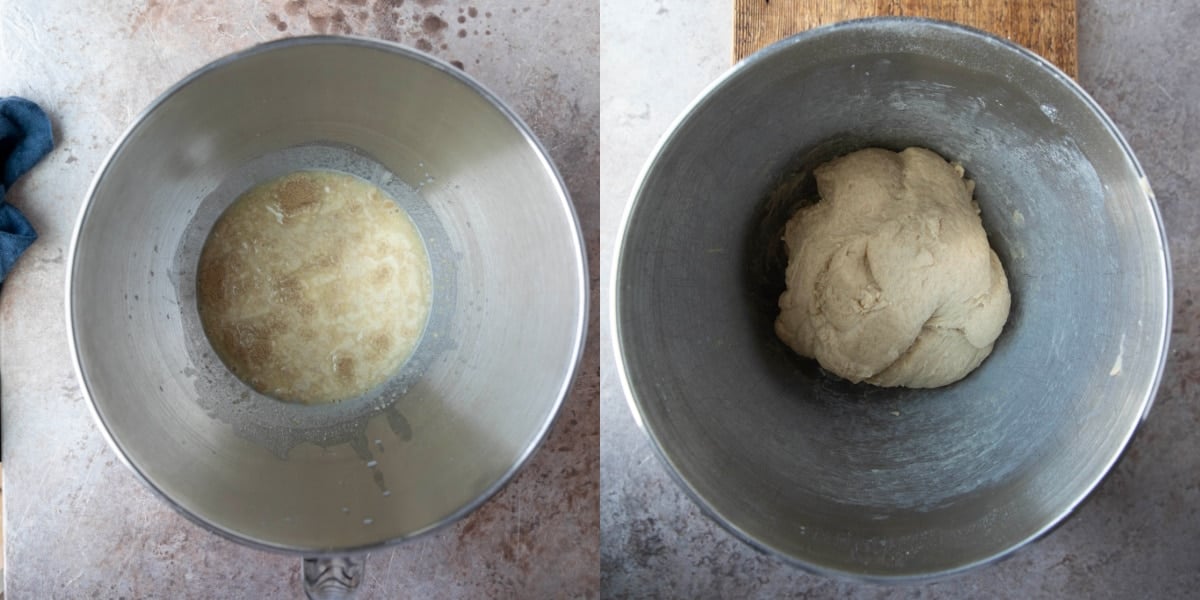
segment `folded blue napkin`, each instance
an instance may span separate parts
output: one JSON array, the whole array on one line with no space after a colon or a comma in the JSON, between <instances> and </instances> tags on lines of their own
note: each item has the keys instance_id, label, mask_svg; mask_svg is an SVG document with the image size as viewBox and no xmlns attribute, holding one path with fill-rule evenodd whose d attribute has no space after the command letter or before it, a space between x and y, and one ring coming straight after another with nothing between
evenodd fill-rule
<instances>
[{"instance_id":1,"label":"folded blue napkin","mask_svg":"<svg viewBox=\"0 0 1200 600\"><path fill-rule=\"evenodd\" d=\"M2 169L2 181L0 185L0 283L4 280L21 254L36 240L36 232L21 212L3 200L6 193L20 176L26 173L52 149L53 143L51 124L45 113L34 103L18 97L0 98L0 165Z\"/></svg>"}]
</instances>

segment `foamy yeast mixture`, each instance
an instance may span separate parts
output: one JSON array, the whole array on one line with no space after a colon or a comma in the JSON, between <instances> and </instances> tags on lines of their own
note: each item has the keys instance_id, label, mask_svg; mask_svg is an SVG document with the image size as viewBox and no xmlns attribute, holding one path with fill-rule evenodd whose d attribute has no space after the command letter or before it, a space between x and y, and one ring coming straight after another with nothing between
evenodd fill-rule
<instances>
[{"instance_id":1,"label":"foamy yeast mixture","mask_svg":"<svg viewBox=\"0 0 1200 600\"><path fill-rule=\"evenodd\" d=\"M417 229L402 208L379 187L339 171L297 171L257 186L239 197L218 219L203 248L198 271L198 308L203 327L217 354L234 373L258 391L285 401L311 404L335 402L364 393L393 375L412 353L427 320L431 302L431 265Z\"/></svg>"}]
</instances>

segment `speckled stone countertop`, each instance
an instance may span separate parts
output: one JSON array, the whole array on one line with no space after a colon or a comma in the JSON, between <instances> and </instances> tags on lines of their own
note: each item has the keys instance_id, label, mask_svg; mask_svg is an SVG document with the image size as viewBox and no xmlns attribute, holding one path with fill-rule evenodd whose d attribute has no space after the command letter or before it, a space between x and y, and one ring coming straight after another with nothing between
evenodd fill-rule
<instances>
[{"instance_id":1,"label":"speckled stone countertop","mask_svg":"<svg viewBox=\"0 0 1200 600\"><path fill-rule=\"evenodd\" d=\"M3 444L6 550L5 587L8 598L300 598L299 558L253 551L209 533L176 514L137 481L105 443L84 403L69 359L64 314L65 255L71 231L89 183L118 136L155 97L189 72L222 55L274 38L317 32L381 37L420 48L460 66L506 100L534 129L555 159L573 196L589 246L594 297L597 288L599 211L598 12L594 3L557 3L514 0L207 0L202 2L13 0L0 3L0 95L20 95L38 102L52 116L58 147L6 197L25 212L41 236L5 283L0 298L0 374L3 378ZM549 438L517 478L472 516L434 535L370 556L361 590L363 598L597 597L599 582L598 537L598 311L593 300L591 334L578 380Z\"/></svg>"},{"instance_id":2,"label":"speckled stone countertop","mask_svg":"<svg viewBox=\"0 0 1200 600\"><path fill-rule=\"evenodd\" d=\"M1186 0L1134 3L1111 0L1079 0L1080 82L1120 126L1149 174L1167 227L1175 277L1173 340L1164 380L1152 413L1119 466L1077 514L1055 532L1003 562L941 583L893 588L855 584L809 575L753 550L704 517L665 472L627 409L615 374L608 320L608 281L602 289L601 481L602 585L604 597L725 598L1194 598L1200 589L1200 351L1200 315L1193 304L1200 292L1200 264L1197 260L1200 206L1193 197L1200 184L1200 45L1195 34L1200 27L1200 7ZM731 65L732 19L730 2L601 0L602 182L601 271L607 280L619 220L637 174L660 135L703 88Z\"/></svg>"}]
</instances>

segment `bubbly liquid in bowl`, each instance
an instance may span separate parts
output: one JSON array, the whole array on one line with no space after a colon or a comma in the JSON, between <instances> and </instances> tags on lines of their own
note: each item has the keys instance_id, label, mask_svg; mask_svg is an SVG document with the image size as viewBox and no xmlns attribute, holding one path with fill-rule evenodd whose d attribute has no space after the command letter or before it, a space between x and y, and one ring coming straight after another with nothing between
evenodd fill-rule
<instances>
[{"instance_id":1,"label":"bubbly liquid in bowl","mask_svg":"<svg viewBox=\"0 0 1200 600\"><path fill-rule=\"evenodd\" d=\"M261 393L290 402L309 404L331 403L361 395L389 379L412 354L424 330L431 308L431 266L422 238L408 215L384 190L358 177L336 171L307 170L294 172L256 186L238 198L217 220L201 251L197 277L197 307L203 328L218 356L234 374Z\"/></svg>"}]
</instances>

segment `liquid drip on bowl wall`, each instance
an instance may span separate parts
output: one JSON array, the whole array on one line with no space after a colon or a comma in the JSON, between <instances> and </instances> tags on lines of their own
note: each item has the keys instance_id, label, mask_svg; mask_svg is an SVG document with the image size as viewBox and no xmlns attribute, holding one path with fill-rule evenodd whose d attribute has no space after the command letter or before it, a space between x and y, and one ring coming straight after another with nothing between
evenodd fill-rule
<instances>
[{"instance_id":1,"label":"liquid drip on bowl wall","mask_svg":"<svg viewBox=\"0 0 1200 600\"><path fill-rule=\"evenodd\" d=\"M312 144L284 149L247 162L204 198L190 222L172 261L172 281L179 299L178 317L192 364L183 371L196 387L198 401L209 415L231 426L237 435L285 459L292 448L306 442L325 448L348 443L362 460L373 460L371 446L365 434L368 423L377 416L401 439L411 439L413 431L403 412L402 396L452 343L447 334L456 296L455 264L445 230L422 195L373 159L353 149L331 144ZM314 406L285 403L253 390L234 375L217 356L204 333L197 308L196 271L202 246L216 220L241 194L257 184L296 170L325 169L353 175L382 188L406 211L426 244L432 278L432 303L424 333L408 361L391 378L373 390L338 403Z\"/></svg>"}]
</instances>

